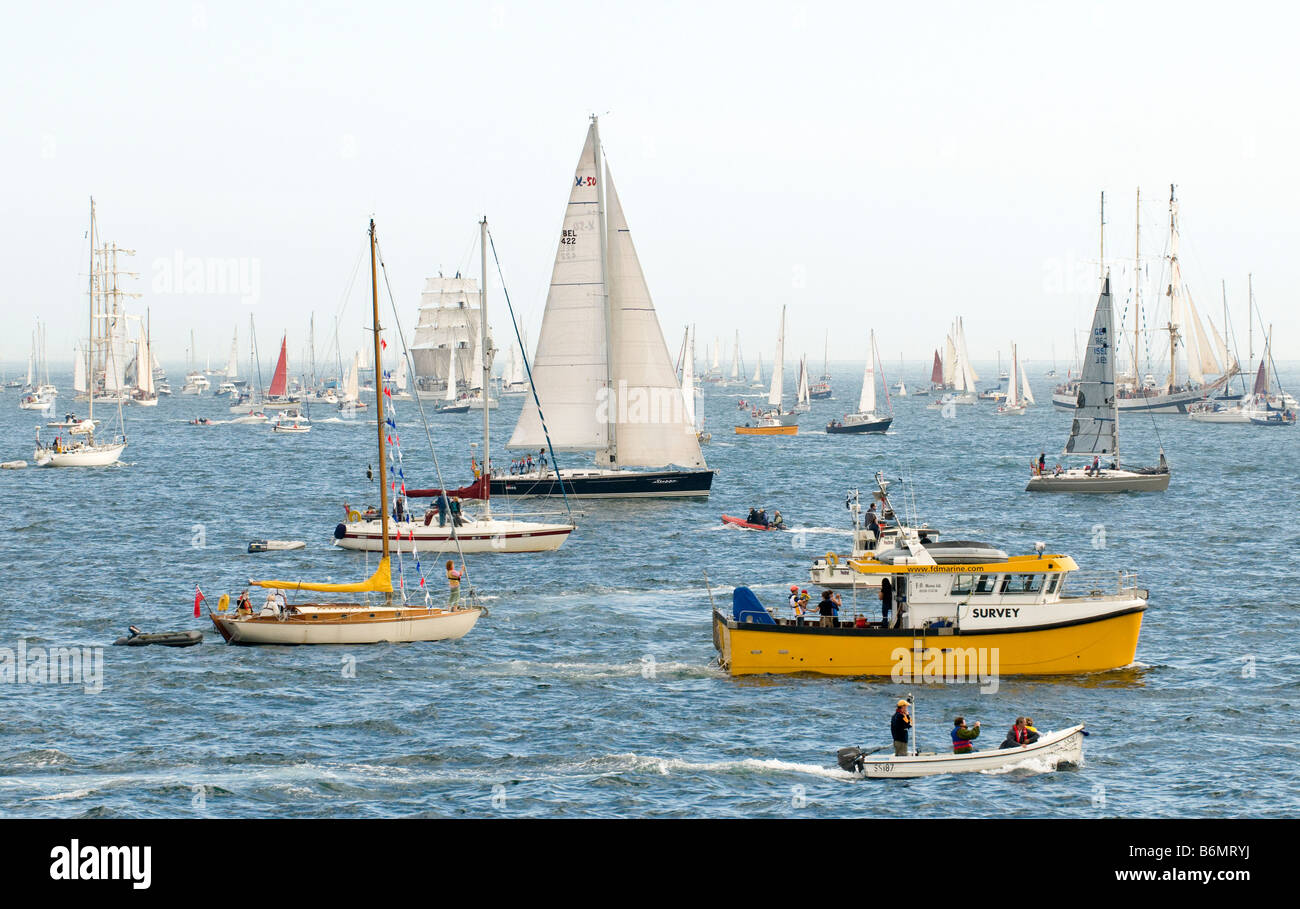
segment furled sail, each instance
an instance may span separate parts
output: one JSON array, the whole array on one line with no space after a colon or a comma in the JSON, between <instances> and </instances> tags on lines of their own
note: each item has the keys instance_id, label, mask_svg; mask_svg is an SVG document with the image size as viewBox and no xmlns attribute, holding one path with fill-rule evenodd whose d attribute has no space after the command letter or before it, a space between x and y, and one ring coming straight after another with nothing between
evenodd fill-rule
<instances>
[{"instance_id":1,"label":"furled sail","mask_svg":"<svg viewBox=\"0 0 1300 909\"><path fill-rule=\"evenodd\" d=\"M1118 438L1113 335L1113 309L1108 276L1103 283L1087 345L1083 351L1082 366L1071 433L1065 447L1065 454L1118 456Z\"/></svg>"},{"instance_id":2,"label":"furled sail","mask_svg":"<svg viewBox=\"0 0 1300 909\"><path fill-rule=\"evenodd\" d=\"M391 593L393 589L391 576L390 557L384 557L380 561L376 571L365 581L350 583L318 583L298 581L268 580L250 580L251 585L270 589L293 590L301 590L319 592L346 593L378 592Z\"/></svg>"}]
</instances>

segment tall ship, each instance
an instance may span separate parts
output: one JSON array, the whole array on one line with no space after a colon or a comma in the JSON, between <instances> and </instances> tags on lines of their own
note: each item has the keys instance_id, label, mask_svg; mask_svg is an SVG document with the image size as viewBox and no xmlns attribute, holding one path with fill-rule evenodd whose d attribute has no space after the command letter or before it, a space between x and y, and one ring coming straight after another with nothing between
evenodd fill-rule
<instances>
[{"instance_id":1,"label":"tall ship","mask_svg":"<svg viewBox=\"0 0 1300 909\"><path fill-rule=\"evenodd\" d=\"M1169 203L1170 253L1168 257L1169 281L1163 294L1169 298L1169 320L1155 331L1168 333L1168 370L1162 382L1158 382L1153 372L1140 369L1145 351L1148 368L1152 366L1150 352L1143 336L1141 269L1135 269L1132 346L1128 369L1116 376L1115 396L1118 410L1130 412L1142 411L1164 414L1187 413L1193 404L1216 395L1239 370L1239 365L1228 353L1225 343L1212 323L1204 323L1182 278L1179 251L1178 206L1174 188L1171 184ZM1057 409L1073 410L1077 396L1078 377L1054 389L1052 403ZM1140 265L1140 223L1135 236L1135 261ZM1179 370L1180 351L1185 368ZM1140 189L1136 195L1140 215ZM1122 351L1117 343L1115 353Z\"/></svg>"},{"instance_id":2,"label":"tall ship","mask_svg":"<svg viewBox=\"0 0 1300 909\"><path fill-rule=\"evenodd\" d=\"M446 398L449 379L454 384L453 397L470 390L466 378L476 374L478 358L476 354L480 340L480 324L479 311L482 305L482 294L477 279L463 277L458 272L454 278L440 276L427 278L421 296L418 316L411 349L414 372L414 391L423 399L440 401ZM450 362L453 357L456 361L454 368Z\"/></svg>"},{"instance_id":3,"label":"tall ship","mask_svg":"<svg viewBox=\"0 0 1300 909\"><path fill-rule=\"evenodd\" d=\"M572 180L532 370L535 395L527 397L507 449L539 453L549 445L555 451L593 453L594 467L579 469L538 468L522 475L492 474L492 496L573 496L579 498L708 496L715 472L707 467L675 371L610 171L603 159L597 118L593 118Z\"/></svg>"}]
</instances>

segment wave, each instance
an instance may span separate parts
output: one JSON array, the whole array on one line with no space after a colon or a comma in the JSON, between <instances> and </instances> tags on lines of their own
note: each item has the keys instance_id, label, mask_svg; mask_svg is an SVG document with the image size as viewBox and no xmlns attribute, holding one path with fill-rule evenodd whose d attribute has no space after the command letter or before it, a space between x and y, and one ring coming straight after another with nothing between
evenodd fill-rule
<instances>
[{"instance_id":1,"label":"wave","mask_svg":"<svg viewBox=\"0 0 1300 909\"><path fill-rule=\"evenodd\" d=\"M666 776L676 773L749 774L773 775L794 773L841 781L857 781L859 776L834 767L769 758L750 758L705 762L691 761L679 758L668 758L628 753L601 756L584 763L592 769L609 768L603 771L605 775L630 772L653 772Z\"/></svg>"}]
</instances>

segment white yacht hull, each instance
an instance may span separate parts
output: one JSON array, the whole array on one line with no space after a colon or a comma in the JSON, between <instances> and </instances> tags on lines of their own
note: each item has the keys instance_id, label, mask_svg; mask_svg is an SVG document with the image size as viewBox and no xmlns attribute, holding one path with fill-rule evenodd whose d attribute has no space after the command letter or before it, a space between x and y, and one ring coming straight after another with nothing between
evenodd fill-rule
<instances>
[{"instance_id":1,"label":"white yacht hull","mask_svg":"<svg viewBox=\"0 0 1300 909\"><path fill-rule=\"evenodd\" d=\"M422 521L390 523L389 538L391 549L410 553L413 547L420 552L455 552L459 541L459 550L468 553L506 552L515 553L553 551L561 546L575 528L568 524L551 524L504 520L466 520L460 527L440 526L435 519L427 525ZM336 528L335 544L341 548L359 551L377 552L382 550L382 530L380 520L343 523Z\"/></svg>"},{"instance_id":2,"label":"white yacht hull","mask_svg":"<svg viewBox=\"0 0 1300 909\"><path fill-rule=\"evenodd\" d=\"M98 445L90 448L56 453L51 449L36 449L34 459L38 466L49 467L87 467L112 465L118 462L126 446L125 442L111 445Z\"/></svg>"},{"instance_id":3,"label":"white yacht hull","mask_svg":"<svg viewBox=\"0 0 1300 909\"><path fill-rule=\"evenodd\" d=\"M450 611L417 607L370 607L363 603L336 607L307 607L303 615L282 619L258 616L247 618L210 614L215 626L228 643L246 645L349 645L388 642L401 643L424 641L458 640L472 629L483 611L477 608ZM372 620L350 621L345 619L362 613Z\"/></svg>"},{"instance_id":4,"label":"white yacht hull","mask_svg":"<svg viewBox=\"0 0 1300 909\"><path fill-rule=\"evenodd\" d=\"M1170 472L1139 473L1132 471L1103 468L1093 475L1082 468L1073 468L1056 475L1032 476L1025 491L1039 492L1094 493L1141 492L1164 491L1169 487Z\"/></svg>"}]
</instances>

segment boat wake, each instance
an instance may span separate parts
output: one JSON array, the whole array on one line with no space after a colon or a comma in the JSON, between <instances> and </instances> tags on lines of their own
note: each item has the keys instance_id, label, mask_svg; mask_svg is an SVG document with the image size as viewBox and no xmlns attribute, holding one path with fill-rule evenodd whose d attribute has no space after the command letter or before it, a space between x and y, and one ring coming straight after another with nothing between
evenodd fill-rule
<instances>
[{"instance_id":1,"label":"boat wake","mask_svg":"<svg viewBox=\"0 0 1300 909\"><path fill-rule=\"evenodd\" d=\"M775 759L749 758L711 762L695 762L683 759L638 755L634 753L620 753L594 758L578 766L592 769L609 768L601 773L606 776L634 772L651 772L666 776L676 773L692 773L758 775L800 774L841 781L853 781L859 779L858 775L833 767Z\"/></svg>"}]
</instances>

